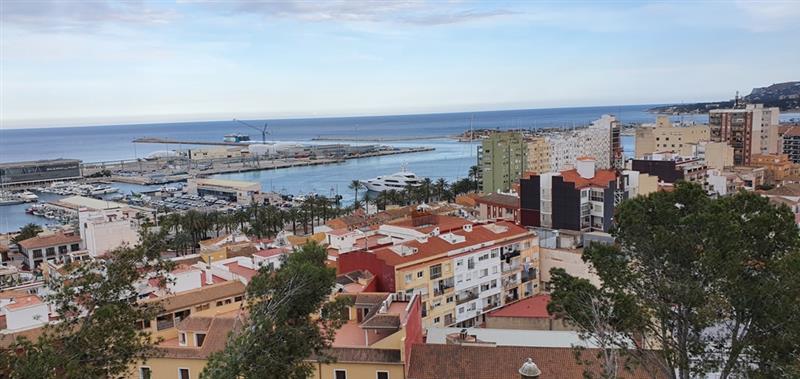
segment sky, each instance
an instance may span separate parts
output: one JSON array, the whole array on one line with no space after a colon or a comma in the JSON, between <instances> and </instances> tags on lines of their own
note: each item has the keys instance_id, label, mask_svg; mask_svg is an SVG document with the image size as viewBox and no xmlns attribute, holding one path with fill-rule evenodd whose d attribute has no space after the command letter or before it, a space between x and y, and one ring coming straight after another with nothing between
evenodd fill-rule
<instances>
[{"instance_id":1,"label":"sky","mask_svg":"<svg viewBox=\"0 0 800 379\"><path fill-rule=\"evenodd\" d=\"M0 127L5 128L91 125L115 123L392 114L729 100L737 90L745 94L755 87L800 79L800 21L800 1L553 2L497 1L297 1L263 2L254 0L200 1L70 1L0 0Z\"/></svg>"}]
</instances>

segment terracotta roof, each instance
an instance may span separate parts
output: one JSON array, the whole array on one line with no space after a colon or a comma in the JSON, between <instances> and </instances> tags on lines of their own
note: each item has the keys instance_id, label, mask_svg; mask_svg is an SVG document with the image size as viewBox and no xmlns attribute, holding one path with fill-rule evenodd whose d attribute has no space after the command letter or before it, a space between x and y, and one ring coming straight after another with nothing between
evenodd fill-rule
<instances>
[{"instance_id":1,"label":"terracotta roof","mask_svg":"<svg viewBox=\"0 0 800 379\"><path fill-rule=\"evenodd\" d=\"M516 302L507 305L488 314L488 317L506 317L529 318L549 318L550 316L547 310L547 306L550 300L550 296L545 294L541 294L532 297L526 298Z\"/></svg>"},{"instance_id":2,"label":"terracotta roof","mask_svg":"<svg viewBox=\"0 0 800 379\"><path fill-rule=\"evenodd\" d=\"M407 379L444 379L459 378L482 379L520 379L518 370L527 359L531 358L541 371L540 379L571 379L582 378L587 366L577 363L574 350L569 348L518 347L498 346L494 347L436 344L415 344L411 351L410 364ZM639 367L634 373L622 369L618 375L622 378L633 379L653 377ZM581 359L596 361L597 349L587 349L582 354Z\"/></svg>"},{"instance_id":3,"label":"terracotta roof","mask_svg":"<svg viewBox=\"0 0 800 379\"><path fill-rule=\"evenodd\" d=\"M232 262L225 265L230 272L245 278L249 281L256 275L257 275L259 271L239 265L238 262Z\"/></svg>"},{"instance_id":4,"label":"terracotta roof","mask_svg":"<svg viewBox=\"0 0 800 379\"><path fill-rule=\"evenodd\" d=\"M158 301L163 301L162 305L165 311L170 311L182 309L219 299L237 296L245 294L245 285L237 280L233 280L198 288L162 298L158 298L151 300L145 300L145 302Z\"/></svg>"},{"instance_id":5,"label":"terracotta roof","mask_svg":"<svg viewBox=\"0 0 800 379\"><path fill-rule=\"evenodd\" d=\"M390 265L399 265L433 257L455 250L485 242L529 235L533 234L526 229L510 222L501 221L494 224L508 228L505 232L497 233L491 230L485 225L478 225L474 226L471 232L459 231L453 232L453 234L466 237L464 242L452 244L439 237L430 237L424 244L415 240L403 243L405 246L418 249L417 253L405 256L402 256L396 253L389 247L385 247L375 250L376 255Z\"/></svg>"},{"instance_id":6,"label":"terracotta roof","mask_svg":"<svg viewBox=\"0 0 800 379\"><path fill-rule=\"evenodd\" d=\"M800 184L785 184L783 185L764 192L765 195L772 196L789 196L796 197L800 196Z\"/></svg>"},{"instance_id":7,"label":"terracotta roof","mask_svg":"<svg viewBox=\"0 0 800 379\"><path fill-rule=\"evenodd\" d=\"M800 127L792 126L794 127L789 127L783 135L785 137L799 137L800 135Z\"/></svg>"},{"instance_id":8,"label":"terracotta roof","mask_svg":"<svg viewBox=\"0 0 800 379\"><path fill-rule=\"evenodd\" d=\"M19 245L26 250L38 248L42 248L62 245L78 243L81 241L81 237L77 234L69 235L62 233L55 233L57 234L50 235L33 237L19 242Z\"/></svg>"},{"instance_id":9,"label":"terracotta roof","mask_svg":"<svg viewBox=\"0 0 800 379\"><path fill-rule=\"evenodd\" d=\"M15 297L14 302L4 307L10 310L14 310L28 307L34 305L43 304L42 300L36 295L25 295L27 296Z\"/></svg>"},{"instance_id":10,"label":"terracotta roof","mask_svg":"<svg viewBox=\"0 0 800 379\"><path fill-rule=\"evenodd\" d=\"M402 363L400 356L400 350L392 349L358 348L350 347L334 347L325 352L336 358L336 361L341 363L354 362L390 363Z\"/></svg>"},{"instance_id":11,"label":"terracotta roof","mask_svg":"<svg viewBox=\"0 0 800 379\"><path fill-rule=\"evenodd\" d=\"M241 327L240 318L240 312L236 311L217 315L213 317L206 331L207 331L203 346L199 348L193 347L162 346L158 349L163 353L162 357L180 359L205 359L213 353L223 350L227 342L229 333L236 328ZM170 345L169 340L163 344Z\"/></svg>"},{"instance_id":12,"label":"terracotta roof","mask_svg":"<svg viewBox=\"0 0 800 379\"><path fill-rule=\"evenodd\" d=\"M594 177L589 179L581 177L578 173L576 168L571 170L561 171L561 176L565 182L570 182L575 183L575 188L582 188L594 186L606 188L608 183L616 179L616 173L611 170L596 170Z\"/></svg>"},{"instance_id":13,"label":"terracotta roof","mask_svg":"<svg viewBox=\"0 0 800 379\"><path fill-rule=\"evenodd\" d=\"M486 195L475 199L477 204L484 203L503 207L508 208L520 208L520 201L519 197L503 194L494 193L492 194Z\"/></svg>"}]
</instances>

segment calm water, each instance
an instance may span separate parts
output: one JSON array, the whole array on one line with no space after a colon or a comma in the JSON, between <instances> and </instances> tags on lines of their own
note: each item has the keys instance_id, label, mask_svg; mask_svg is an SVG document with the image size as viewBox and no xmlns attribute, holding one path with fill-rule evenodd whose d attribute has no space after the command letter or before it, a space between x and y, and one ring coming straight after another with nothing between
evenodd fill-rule
<instances>
[{"instance_id":1,"label":"calm water","mask_svg":"<svg viewBox=\"0 0 800 379\"><path fill-rule=\"evenodd\" d=\"M655 117L645 111L653 105L564 108L418 115L329 118L267 120L272 134L267 138L284 141L306 141L318 136L357 137L396 137L453 135L469 129L471 123L474 128L519 128L570 127L574 125L584 125L606 113L614 114L625 123L652 122ZM179 146L152 144L132 144L132 140L138 137L156 137L185 140L210 141L220 141L224 134L237 132L250 135L254 139L260 139L260 133L233 121L201 122L133 125L116 125L66 128L28 129L0 129L0 162L55 158L74 158L90 162L138 158L158 150L175 149ZM262 125L266 120L248 121L254 125ZM705 116L699 116L701 122Z\"/></svg>"},{"instance_id":2,"label":"calm water","mask_svg":"<svg viewBox=\"0 0 800 379\"><path fill-rule=\"evenodd\" d=\"M471 123L474 128L522 128L567 127L586 124L605 114L614 114L624 123L653 122L655 117L646 111L651 105L567 108L419 115L268 120L273 140L306 142L317 136L333 136L346 138L443 136L460 133L468 129ZM136 137L153 137L205 141L219 141L224 134L237 132L250 135L255 139L260 137L257 132L232 121L204 122L134 125L119 125L65 128L0 130L0 162L64 157L81 159L90 162L138 158L157 150L175 149L179 146L130 143ZM467 176L469 167L476 163L476 145L472 143L461 143L448 139L431 139L420 141L389 143L394 146L430 146L437 150L430 152L350 160L340 164L220 175L215 177L260 182L263 189L295 194L315 192L322 195L341 194L345 202L353 200L353 192L346 187L353 179L366 179L399 171L403 165L419 175L434 178L442 177L450 181ZM26 205L0 207L0 232L15 230L28 222L45 223L47 219L26 215L24 211ZM626 153L633 151L633 137L622 137ZM138 186L118 184L123 192L146 190ZM707 122L707 116L700 115L688 118L697 122ZM781 116L786 119L799 116L795 114ZM264 124L262 120L250 122L255 125ZM45 196L42 200L53 200Z\"/></svg>"}]
</instances>

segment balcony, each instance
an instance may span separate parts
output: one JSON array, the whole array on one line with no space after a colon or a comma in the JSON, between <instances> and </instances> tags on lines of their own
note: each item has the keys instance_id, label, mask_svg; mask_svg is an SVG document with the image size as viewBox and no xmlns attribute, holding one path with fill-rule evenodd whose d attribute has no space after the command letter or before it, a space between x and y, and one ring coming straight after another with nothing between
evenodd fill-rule
<instances>
[{"instance_id":1,"label":"balcony","mask_svg":"<svg viewBox=\"0 0 800 379\"><path fill-rule=\"evenodd\" d=\"M441 295L453 292L454 291L454 287L455 286L452 285L448 286L442 286L434 287L433 293L435 298L436 297L441 296Z\"/></svg>"},{"instance_id":2,"label":"balcony","mask_svg":"<svg viewBox=\"0 0 800 379\"><path fill-rule=\"evenodd\" d=\"M478 298L478 293L477 288L476 290L460 292L461 293L456 294L456 304L458 305L474 300Z\"/></svg>"},{"instance_id":3,"label":"balcony","mask_svg":"<svg viewBox=\"0 0 800 379\"><path fill-rule=\"evenodd\" d=\"M520 280L514 274L514 276L507 278L506 278L502 280L503 286L504 289L508 289L515 288L521 284Z\"/></svg>"},{"instance_id":4,"label":"balcony","mask_svg":"<svg viewBox=\"0 0 800 379\"><path fill-rule=\"evenodd\" d=\"M535 268L530 268L522 271L522 282L524 283L537 279L537 269Z\"/></svg>"},{"instance_id":5,"label":"balcony","mask_svg":"<svg viewBox=\"0 0 800 379\"><path fill-rule=\"evenodd\" d=\"M509 264L505 262L501 263L501 269L502 273L506 273L515 271L520 269L520 265L518 261L515 261Z\"/></svg>"}]
</instances>

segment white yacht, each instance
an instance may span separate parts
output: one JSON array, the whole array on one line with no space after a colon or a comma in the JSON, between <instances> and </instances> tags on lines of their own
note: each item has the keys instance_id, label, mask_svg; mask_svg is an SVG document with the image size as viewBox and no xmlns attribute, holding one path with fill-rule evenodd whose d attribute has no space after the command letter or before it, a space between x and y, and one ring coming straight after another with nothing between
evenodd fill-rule
<instances>
[{"instance_id":1,"label":"white yacht","mask_svg":"<svg viewBox=\"0 0 800 379\"><path fill-rule=\"evenodd\" d=\"M379 176L375 178L366 180L359 180L369 191L379 192L393 190L401 191L409 185L416 187L422 185L422 178L416 176L413 172L402 170L403 171L384 176Z\"/></svg>"}]
</instances>

